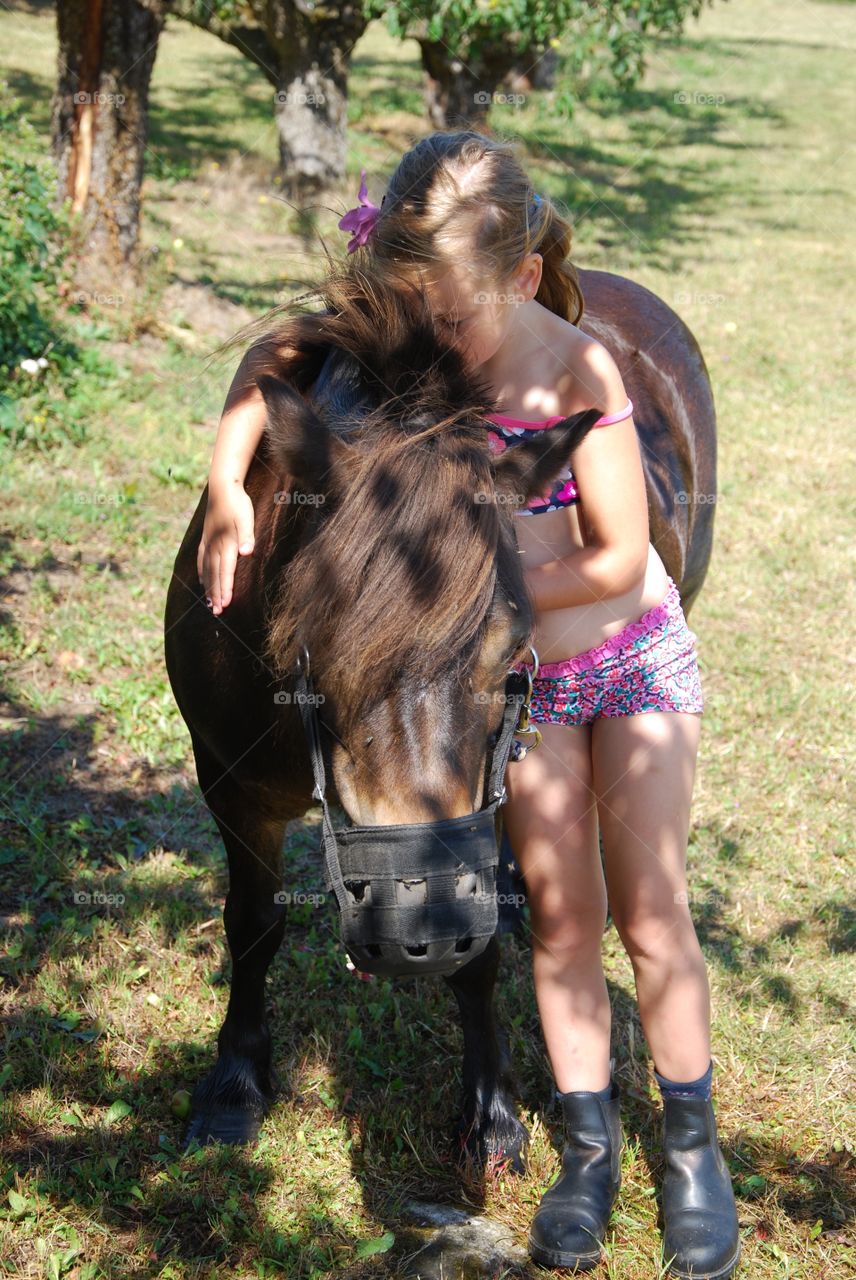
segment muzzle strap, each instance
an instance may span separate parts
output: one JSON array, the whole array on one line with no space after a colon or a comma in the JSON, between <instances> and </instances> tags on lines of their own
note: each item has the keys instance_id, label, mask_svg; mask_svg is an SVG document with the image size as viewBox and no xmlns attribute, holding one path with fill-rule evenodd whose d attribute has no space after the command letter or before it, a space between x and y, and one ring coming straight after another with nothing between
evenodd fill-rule
<instances>
[{"instance_id":1,"label":"muzzle strap","mask_svg":"<svg viewBox=\"0 0 856 1280\"><path fill-rule=\"evenodd\" d=\"M494 747L488 789L488 801L495 800L501 804L506 798L504 780L514 736L522 708L526 704L529 682L525 673L510 671L507 676L505 691L505 709Z\"/></svg>"}]
</instances>

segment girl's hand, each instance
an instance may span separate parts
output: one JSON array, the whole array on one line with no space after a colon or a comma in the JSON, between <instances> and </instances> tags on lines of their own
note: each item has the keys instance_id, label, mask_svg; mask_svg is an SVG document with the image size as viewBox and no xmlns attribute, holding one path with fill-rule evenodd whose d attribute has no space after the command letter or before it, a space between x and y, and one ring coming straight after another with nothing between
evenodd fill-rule
<instances>
[{"instance_id":1,"label":"girl's hand","mask_svg":"<svg viewBox=\"0 0 856 1280\"><path fill-rule=\"evenodd\" d=\"M241 484L231 484L225 488L209 488L208 503L197 558L197 571L213 613L218 616L231 602L235 568L238 556L252 553L254 546L254 512L251 500Z\"/></svg>"}]
</instances>

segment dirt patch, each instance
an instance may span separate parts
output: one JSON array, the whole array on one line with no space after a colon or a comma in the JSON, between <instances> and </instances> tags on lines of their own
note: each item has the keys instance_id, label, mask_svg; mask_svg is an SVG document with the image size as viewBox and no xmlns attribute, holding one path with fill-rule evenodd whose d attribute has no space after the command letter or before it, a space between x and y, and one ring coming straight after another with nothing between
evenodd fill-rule
<instances>
[{"instance_id":1,"label":"dirt patch","mask_svg":"<svg viewBox=\"0 0 856 1280\"><path fill-rule=\"evenodd\" d=\"M164 328L173 337L195 350L208 349L230 337L255 317L249 309L219 296L207 286L178 278L168 285L163 294Z\"/></svg>"}]
</instances>

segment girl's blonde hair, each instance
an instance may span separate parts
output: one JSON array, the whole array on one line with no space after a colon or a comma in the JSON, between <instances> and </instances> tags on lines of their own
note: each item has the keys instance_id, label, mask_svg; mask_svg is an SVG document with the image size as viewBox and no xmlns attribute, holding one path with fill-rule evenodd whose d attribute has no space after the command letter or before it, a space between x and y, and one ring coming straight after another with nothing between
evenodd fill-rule
<instances>
[{"instance_id":1,"label":"girl's blonde hair","mask_svg":"<svg viewBox=\"0 0 856 1280\"><path fill-rule=\"evenodd\" d=\"M435 132L416 143L402 158L389 181L378 219L364 249L355 251L354 257L369 253L373 270L390 283L404 274L441 272L452 264L466 263L468 272L476 283L508 284L528 252L538 252L543 258L542 278L535 300L575 325L583 316L584 302L576 271L569 259L573 228L547 196L537 196L520 158L516 144L485 135L474 129Z\"/></svg>"}]
</instances>

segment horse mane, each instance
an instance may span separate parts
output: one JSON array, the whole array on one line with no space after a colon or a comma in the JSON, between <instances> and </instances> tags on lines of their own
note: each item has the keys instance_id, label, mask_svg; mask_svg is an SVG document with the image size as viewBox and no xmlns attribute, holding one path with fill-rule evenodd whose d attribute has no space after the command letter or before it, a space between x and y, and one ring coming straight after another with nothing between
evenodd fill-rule
<instances>
[{"instance_id":1,"label":"horse mane","mask_svg":"<svg viewBox=\"0 0 856 1280\"><path fill-rule=\"evenodd\" d=\"M510 519L493 499L494 481L482 413L494 407L487 387L467 369L458 353L438 337L418 292L388 288L353 271L329 287L329 312L301 318L286 338L295 352L315 345L339 347L358 365L360 386L370 388L374 404L351 424L319 423L319 429L337 430L347 442L327 478L332 500L324 503L303 546L283 569L271 598L266 653L280 675L293 671L300 645L307 642L316 689L332 698L340 731L346 736L403 678L415 687L432 683L449 668L463 681L477 657L497 583L498 565L516 599L525 592ZM270 442L276 457L276 430Z\"/></svg>"}]
</instances>

